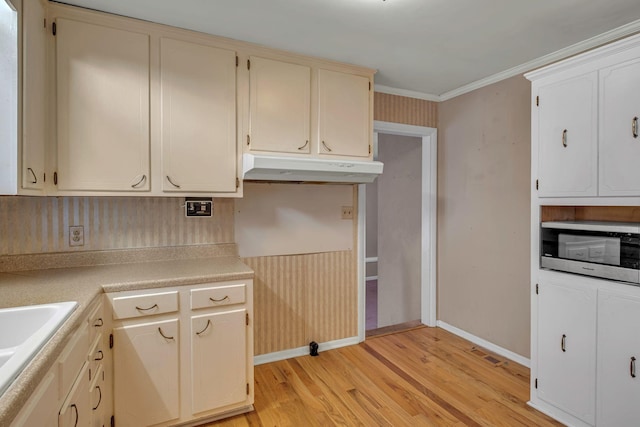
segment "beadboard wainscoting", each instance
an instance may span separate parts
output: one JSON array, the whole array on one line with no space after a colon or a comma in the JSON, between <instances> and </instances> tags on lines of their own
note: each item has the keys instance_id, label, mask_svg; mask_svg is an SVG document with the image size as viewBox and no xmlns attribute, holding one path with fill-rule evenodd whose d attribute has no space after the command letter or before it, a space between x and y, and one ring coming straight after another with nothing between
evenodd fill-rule
<instances>
[{"instance_id":1,"label":"beadboard wainscoting","mask_svg":"<svg viewBox=\"0 0 640 427\"><path fill-rule=\"evenodd\" d=\"M256 355L278 352L307 345L311 340L321 343L357 336L357 288L355 255L353 251L332 252L298 255L245 258L241 259L255 271L254 286L254 350Z\"/></svg>"},{"instance_id":2,"label":"beadboard wainscoting","mask_svg":"<svg viewBox=\"0 0 640 427\"><path fill-rule=\"evenodd\" d=\"M183 198L103 197L17 197L7 196L0 199L0 255L36 254L54 252L88 251L229 243L234 243L234 203L232 199L215 199L212 218L186 218ZM84 225L84 246L69 247L69 226Z\"/></svg>"}]
</instances>

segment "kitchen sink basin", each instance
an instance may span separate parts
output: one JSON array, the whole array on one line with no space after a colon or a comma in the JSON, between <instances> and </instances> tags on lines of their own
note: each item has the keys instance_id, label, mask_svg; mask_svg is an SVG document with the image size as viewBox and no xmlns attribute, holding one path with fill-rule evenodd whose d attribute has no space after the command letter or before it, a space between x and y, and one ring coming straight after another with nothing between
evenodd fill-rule
<instances>
[{"instance_id":1,"label":"kitchen sink basin","mask_svg":"<svg viewBox=\"0 0 640 427\"><path fill-rule=\"evenodd\" d=\"M35 355L69 316L77 306L77 302L63 302L48 304L16 307L0 309L0 396Z\"/></svg>"}]
</instances>

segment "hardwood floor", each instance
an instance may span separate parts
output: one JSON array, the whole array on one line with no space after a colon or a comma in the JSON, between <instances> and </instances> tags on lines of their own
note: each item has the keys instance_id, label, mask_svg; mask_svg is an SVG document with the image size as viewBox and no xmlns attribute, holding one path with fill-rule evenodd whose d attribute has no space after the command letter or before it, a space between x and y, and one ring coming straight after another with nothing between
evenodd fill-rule
<instances>
[{"instance_id":1,"label":"hardwood floor","mask_svg":"<svg viewBox=\"0 0 640 427\"><path fill-rule=\"evenodd\" d=\"M306 356L257 366L255 370L256 387L254 412L213 423L207 426L466 426L561 426L557 422L526 405L529 393L529 369L480 348L442 329L424 327L400 333L371 338L358 345L323 352L317 357Z\"/></svg>"}]
</instances>

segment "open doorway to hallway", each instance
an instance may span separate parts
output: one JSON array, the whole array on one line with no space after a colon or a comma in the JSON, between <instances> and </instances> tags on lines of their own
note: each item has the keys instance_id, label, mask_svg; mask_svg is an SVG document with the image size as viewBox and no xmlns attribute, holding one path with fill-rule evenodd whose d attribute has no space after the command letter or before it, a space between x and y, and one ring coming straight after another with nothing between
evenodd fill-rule
<instances>
[{"instance_id":1,"label":"open doorway to hallway","mask_svg":"<svg viewBox=\"0 0 640 427\"><path fill-rule=\"evenodd\" d=\"M384 163L384 172L374 183L366 185L366 240L365 257L366 293L365 298L366 328L367 334L376 329L388 327L409 322L420 322L421 315L422 185L422 138L378 133L377 159Z\"/></svg>"}]
</instances>

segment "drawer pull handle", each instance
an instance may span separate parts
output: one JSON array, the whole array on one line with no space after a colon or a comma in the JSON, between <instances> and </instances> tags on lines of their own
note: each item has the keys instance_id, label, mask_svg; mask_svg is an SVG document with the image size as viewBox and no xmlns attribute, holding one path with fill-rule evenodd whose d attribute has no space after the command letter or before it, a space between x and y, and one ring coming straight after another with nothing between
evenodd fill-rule
<instances>
[{"instance_id":1,"label":"drawer pull handle","mask_svg":"<svg viewBox=\"0 0 640 427\"><path fill-rule=\"evenodd\" d=\"M131 185L132 188L136 188L145 181L146 181L147 178L145 174L143 174L139 181L136 183Z\"/></svg>"},{"instance_id":2,"label":"drawer pull handle","mask_svg":"<svg viewBox=\"0 0 640 427\"><path fill-rule=\"evenodd\" d=\"M150 307L146 308L142 308L137 306L135 308L140 311L147 311L151 310L155 308L159 308L157 304L155 304Z\"/></svg>"},{"instance_id":3,"label":"drawer pull handle","mask_svg":"<svg viewBox=\"0 0 640 427\"><path fill-rule=\"evenodd\" d=\"M97 353L97 355L94 359L94 361L100 361L104 359L104 355L102 351L100 349Z\"/></svg>"},{"instance_id":4,"label":"drawer pull handle","mask_svg":"<svg viewBox=\"0 0 640 427\"><path fill-rule=\"evenodd\" d=\"M168 336L164 335L164 334L160 327L158 327L158 331L163 338L167 340L174 340L174 337L172 336Z\"/></svg>"},{"instance_id":5,"label":"drawer pull handle","mask_svg":"<svg viewBox=\"0 0 640 427\"><path fill-rule=\"evenodd\" d=\"M561 348L563 352L566 352L566 338L567 338L565 334L563 334L562 337L561 344Z\"/></svg>"},{"instance_id":6,"label":"drawer pull handle","mask_svg":"<svg viewBox=\"0 0 640 427\"><path fill-rule=\"evenodd\" d=\"M181 186L177 184L174 183L168 175L166 177L169 183L176 188L181 188Z\"/></svg>"},{"instance_id":7,"label":"drawer pull handle","mask_svg":"<svg viewBox=\"0 0 640 427\"><path fill-rule=\"evenodd\" d=\"M302 150L309 144L309 140L306 140L306 141L304 145L297 148L298 150Z\"/></svg>"},{"instance_id":8,"label":"drawer pull handle","mask_svg":"<svg viewBox=\"0 0 640 427\"><path fill-rule=\"evenodd\" d=\"M196 335L200 336L202 334L206 331L211 324L210 318L209 320L208 318L207 323L203 329L201 331L197 332L196 331Z\"/></svg>"},{"instance_id":9,"label":"drawer pull handle","mask_svg":"<svg viewBox=\"0 0 640 427\"><path fill-rule=\"evenodd\" d=\"M638 138L638 117L634 117L632 121L632 134L634 138Z\"/></svg>"},{"instance_id":10,"label":"drawer pull handle","mask_svg":"<svg viewBox=\"0 0 640 427\"><path fill-rule=\"evenodd\" d=\"M229 296L227 294L226 296L220 299L211 298L211 297L209 298L212 302L217 303L227 300L229 300Z\"/></svg>"},{"instance_id":11,"label":"drawer pull handle","mask_svg":"<svg viewBox=\"0 0 640 427\"><path fill-rule=\"evenodd\" d=\"M104 323L102 318L98 318L98 320L97 318L94 324L94 327L101 327L105 324Z\"/></svg>"},{"instance_id":12,"label":"drawer pull handle","mask_svg":"<svg viewBox=\"0 0 640 427\"><path fill-rule=\"evenodd\" d=\"M563 147L567 147L568 143L567 142L567 133L568 133L567 129L564 129L562 135L562 143Z\"/></svg>"},{"instance_id":13,"label":"drawer pull handle","mask_svg":"<svg viewBox=\"0 0 640 427\"><path fill-rule=\"evenodd\" d=\"M635 357L631 357L630 362L630 376L635 379L636 375L635 370L636 372L635 365L636 359Z\"/></svg>"},{"instance_id":14,"label":"drawer pull handle","mask_svg":"<svg viewBox=\"0 0 640 427\"><path fill-rule=\"evenodd\" d=\"M75 418L74 427L78 427L77 426L79 420L79 416L78 409L76 405L77 404L72 404L70 407L74 409L75 413Z\"/></svg>"},{"instance_id":15,"label":"drawer pull handle","mask_svg":"<svg viewBox=\"0 0 640 427\"><path fill-rule=\"evenodd\" d=\"M324 147L328 152L332 152L332 149L328 147L328 145L324 142L326 141L322 141L322 144Z\"/></svg>"},{"instance_id":16,"label":"drawer pull handle","mask_svg":"<svg viewBox=\"0 0 640 427\"><path fill-rule=\"evenodd\" d=\"M99 400L96 406L94 407L93 408L94 411L97 410L100 405L102 397L101 389L99 385L95 385L97 386L94 388L98 389L99 395Z\"/></svg>"},{"instance_id":17,"label":"drawer pull handle","mask_svg":"<svg viewBox=\"0 0 640 427\"><path fill-rule=\"evenodd\" d=\"M37 178L32 168L28 167L30 168L27 168L29 172L30 172L33 177L33 181L31 181L32 184L36 184L37 182ZM636 120L637 122L637 117Z\"/></svg>"}]
</instances>

